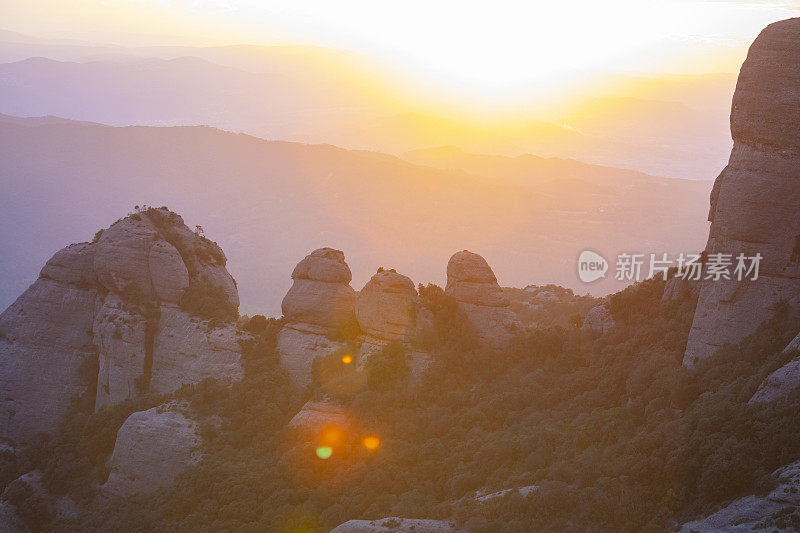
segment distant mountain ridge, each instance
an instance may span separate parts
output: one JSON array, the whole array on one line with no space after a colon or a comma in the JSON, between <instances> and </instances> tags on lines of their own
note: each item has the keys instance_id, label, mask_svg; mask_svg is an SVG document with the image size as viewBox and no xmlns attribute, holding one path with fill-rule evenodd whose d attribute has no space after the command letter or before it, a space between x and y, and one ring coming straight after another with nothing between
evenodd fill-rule
<instances>
[{"instance_id":1,"label":"distant mountain ridge","mask_svg":"<svg viewBox=\"0 0 800 533\"><path fill-rule=\"evenodd\" d=\"M409 150L442 145L457 145L470 152L512 155L528 152L546 156L575 158L584 161L667 176L706 179L724 165L730 148L727 105L736 78L732 75L686 76L647 76L578 73L556 103L521 102L518 109L504 111L504 121L481 120L465 111L481 104L470 103L372 58L354 52L307 46L262 46L246 44L208 47L174 46L127 47L31 37L0 31L0 113L23 116L55 115L72 119L116 125L208 125L270 139L319 143L398 154Z\"/></svg>"},{"instance_id":2,"label":"distant mountain ridge","mask_svg":"<svg viewBox=\"0 0 800 533\"><path fill-rule=\"evenodd\" d=\"M581 250L590 246L611 256L622 248L656 252L696 250L702 245L709 183L657 178L627 171L595 170L607 177L591 187L579 186L592 180L590 173L564 170L581 164L548 160L547 178L537 187L522 186L519 179L505 181L472 163L462 169L444 170L416 164L385 154L344 150L335 146L269 141L206 127L175 127L171 128L90 126L66 122L29 126L0 121L0 177L5 193L0 199L1 247L0 306L7 304L33 280L32 276L64 242L86 241L103 222L133 208L133 204L167 205L183 213L189 225L202 220L208 235L226 250L243 299L243 312L277 314L279 302L291 282L285 273L310 250L329 245L348 251L356 286L361 286L383 264L393 265L419 282L440 281L450 251L467 248L481 252L504 275L501 284L524 286L532 279L572 286L582 292L605 293L619 288L611 279L592 286L578 285L573 263ZM538 159L522 157L527 166ZM17 119L37 123L40 119Z\"/></svg>"}]
</instances>

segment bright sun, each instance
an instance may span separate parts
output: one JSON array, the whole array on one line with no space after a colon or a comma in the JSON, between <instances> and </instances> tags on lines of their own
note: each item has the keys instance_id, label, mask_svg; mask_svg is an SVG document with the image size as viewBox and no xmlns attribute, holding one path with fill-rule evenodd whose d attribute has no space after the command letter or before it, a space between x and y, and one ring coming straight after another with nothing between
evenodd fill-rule
<instances>
[{"instance_id":1,"label":"bright sun","mask_svg":"<svg viewBox=\"0 0 800 533\"><path fill-rule=\"evenodd\" d=\"M788 0L572 0L563 2L494 0L490 2L411 0L392 3L369 0L222 0L75 0L66 4L60 0L31 0L4 8L4 25L24 32L57 34L65 26L76 28L71 36L102 40L110 35L121 44L163 44L302 43L358 51L414 73L420 78L449 90L486 95L529 91L570 71L712 72L737 70L747 45L766 24L796 14ZM59 27L35 27L45 20L59 20Z\"/></svg>"}]
</instances>

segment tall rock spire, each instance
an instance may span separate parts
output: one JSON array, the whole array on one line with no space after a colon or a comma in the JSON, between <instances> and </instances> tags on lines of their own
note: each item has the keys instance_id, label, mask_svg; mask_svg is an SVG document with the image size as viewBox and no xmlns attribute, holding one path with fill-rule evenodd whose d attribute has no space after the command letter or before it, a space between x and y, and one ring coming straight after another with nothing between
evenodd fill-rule
<instances>
[{"instance_id":1,"label":"tall rock spire","mask_svg":"<svg viewBox=\"0 0 800 533\"><path fill-rule=\"evenodd\" d=\"M731 116L731 129L734 145L728 164L717 179L712 191L709 218L711 225L706 251L710 254L719 253L752 256L759 253L762 257L758 279L753 281L723 280L703 282L683 362L688 366L711 355L724 343L738 343L772 315L775 304L786 301L792 309L800 310L800 157L800 17L772 24L763 30L751 47L741 70L733 100Z\"/></svg>"}]
</instances>

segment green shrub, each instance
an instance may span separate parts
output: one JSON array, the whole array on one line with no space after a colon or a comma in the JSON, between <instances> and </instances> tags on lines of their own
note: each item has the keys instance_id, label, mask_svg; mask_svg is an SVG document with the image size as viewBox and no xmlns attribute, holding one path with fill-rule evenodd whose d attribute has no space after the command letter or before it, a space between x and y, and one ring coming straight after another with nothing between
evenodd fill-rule
<instances>
[{"instance_id":1,"label":"green shrub","mask_svg":"<svg viewBox=\"0 0 800 533\"><path fill-rule=\"evenodd\" d=\"M392 388L407 378L410 370L406 358L406 354L402 344L398 341L393 341L376 353L370 355L365 364L365 370L369 387L374 390L386 390Z\"/></svg>"},{"instance_id":2,"label":"green shrub","mask_svg":"<svg viewBox=\"0 0 800 533\"><path fill-rule=\"evenodd\" d=\"M198 317L209 320L213 323L229 323L238 319L238 307L229 301L224 289L211 283L205 279L189 283L189 287L185 290L180 299L180 307L183 311Z\"/></svg>"}]
</instances>

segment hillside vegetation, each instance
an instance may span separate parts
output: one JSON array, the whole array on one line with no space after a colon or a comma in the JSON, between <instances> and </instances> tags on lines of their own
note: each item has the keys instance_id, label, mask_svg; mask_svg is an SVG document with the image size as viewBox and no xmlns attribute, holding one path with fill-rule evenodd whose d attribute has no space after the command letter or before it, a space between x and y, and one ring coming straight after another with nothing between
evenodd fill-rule
<instances>
[{"instance_id":1,"label":"hillside vegetation","mask_svg":"<svg viewBox=\"0 0 800 533\"><path fill-rule=\"evenodd\" d=\"M471 531L587 530L664 531L725 501L767 487L770 471L800 455L800 417L793 398L757 408L745 404L763 376L783 362L779 353L800 322L783 308L738 348L727 347L693 374L680 364L695 304L692 298L662 303L663 280L649 280L613 296L609 304L618 326L607 336L560 325L528 328L504 354L475 348L468 325L442 290L430 285L420 293L435 314L434 362L418 387L408 385L403 373L380 368L378 376L394 375L354 396L338 397L362 426L381 438L378 451L365 450L358 435L349 434L329 460L314 455L315 444L292 433L286 424L306 400L322 395L316 383L300 391L276 362L275 337L281 322L258 318L245 326L257 334L245 344L245 379L229 388L210 381L181 389L175 396L188 400L199 415L215 422L202 426L205 458L170 485L150 495L121 499L90 499L90 486L107 474L103 465L113 446L113 434L129 412L158 404L163 398L150 398L87 414L87 407L76 403L58 438L34 448L14 470L43 469L49 491L70 494L82 506L79 518L52 523L45 529L61 531L116 529L174 531L324 531L349 519L394 516L449 518ZM481 502L476 494L532 485L538 487L525 497L514 493ZM16 502L33 525L43 522L34 497Z\"/></svg>"}]
</instances>

